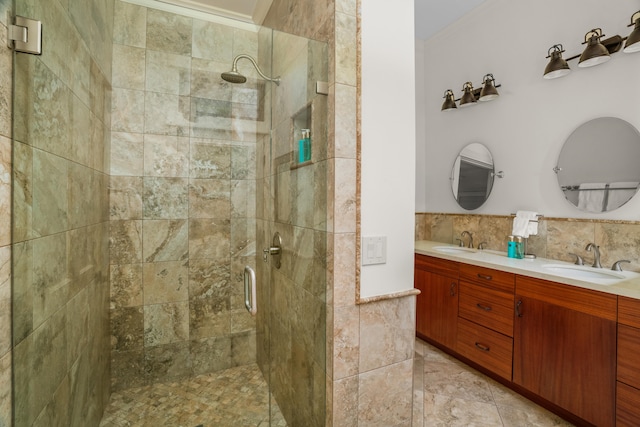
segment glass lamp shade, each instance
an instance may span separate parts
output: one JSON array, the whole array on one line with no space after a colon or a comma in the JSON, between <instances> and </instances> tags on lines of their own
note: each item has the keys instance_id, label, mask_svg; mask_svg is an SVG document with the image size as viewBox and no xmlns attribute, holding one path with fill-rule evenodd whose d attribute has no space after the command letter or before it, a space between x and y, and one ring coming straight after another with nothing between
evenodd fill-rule
<instances>
[{"instance_id":1,"label":"glass lamp shade","mask_svg":"<svg viewBox=\"0 0 640 427\"><path fill-rule=\"evenodd\" d=\"M628 37L626 41L625 46L622 52L628 53L632 53L640 51L640 12L637 12L632 18L637 16L634 29Z\"/></svg>"},{"instance_id":2,"label":"glass lamp shade","mask_svg":"<svg viewBox=\"0 0 640 427\"><path fill-rule=\"evenodd\" d=\"M609 50L600 42L600 36L592 32L590 37L589 37L587 46L581 55L579 60L578 67L584 68L585 67L589 67L601 64L610 60Z\"/></svg>"},{"instance_id":3,"label":"glass lamp shade","mask_svg":"<svg viewBox=\"0 0 640 427\"><path fill-rule=\"evenodd\" d=\"M562 57L561 51L554 51L550 53L551 59L545 68L543 78L548 79L553 79L565 76L571 72L571 70L567 62Z\"/></svg>"}]
</instances>

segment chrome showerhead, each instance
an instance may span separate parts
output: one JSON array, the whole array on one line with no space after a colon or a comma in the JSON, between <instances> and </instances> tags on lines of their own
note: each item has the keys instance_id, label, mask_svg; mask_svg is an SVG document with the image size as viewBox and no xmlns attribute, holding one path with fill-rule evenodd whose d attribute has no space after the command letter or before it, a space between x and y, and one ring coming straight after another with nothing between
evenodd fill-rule
<instances>
[{"instance_id":1,"label":"chrome showerhead","mask_svg":"<svg viewBox=\"0 0 640 427\"><path fill-rule=\"evenodd\" d=\"M235 70L230 71L222 73L221 76L222 79L228 82L236 84L241 84L246 82L247 78L246 77Z\"/></svg>"},{"instance_id":2,"label":"chrome showerhead","mask_svg":"<svg viewBox=\"0 0 640 427\"><path fill-rule=\"evenodd\" d=\"M226 81L231 83L238 84L244 83L248 80L244 75L240 74L237 70L237 64L238 60L243 58L248 60L252 63L256 70L263 79L273 82L277 85L281 82L279 77L272 78L267 76L261 71L256 62L251 56L244 54L240 54L234 58L231 71L227 72L221 74L221 78Z\"/></svg>"}]
</instances>

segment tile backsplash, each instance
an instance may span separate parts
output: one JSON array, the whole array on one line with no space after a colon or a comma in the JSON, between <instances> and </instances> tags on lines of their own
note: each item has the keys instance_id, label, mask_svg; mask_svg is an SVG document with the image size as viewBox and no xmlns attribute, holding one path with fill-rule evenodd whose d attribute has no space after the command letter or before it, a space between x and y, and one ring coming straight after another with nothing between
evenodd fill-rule
<instances>
[{"instance_id":1,"label":"tile backsplash","mask_svg":"<svg viewBox=\"0 0 640 427\"><path fill-rule=\"evenodd\" d=\"M586 263L591 263L593 259L592 253L585 251L586 244L592 242L600 246L601 261L604 268L609 268L616 260L630 260L631 264L622 264L625 270L640 272L640 221L629 221L559 218L543 218L539 221L538 234L529 238L527 252L535 254L539 257L570 262L575 260L571 253L577 254L583 257ZM475 246L484 242L487 249L506 251L507 236L511 234L513 216L436 213L416 213L415 226L415 239L457 244L461 234L465 230L472 233Z\"/></svg>"}]
</instances>

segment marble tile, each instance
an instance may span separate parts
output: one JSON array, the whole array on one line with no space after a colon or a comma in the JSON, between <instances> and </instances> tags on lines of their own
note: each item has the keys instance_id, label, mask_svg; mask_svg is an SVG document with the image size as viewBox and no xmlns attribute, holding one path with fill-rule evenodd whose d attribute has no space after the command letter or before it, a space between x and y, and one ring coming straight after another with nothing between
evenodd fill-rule
<instances>
[{"instance_id":1,"label":"marble tile","mask_svg":"<svg viewBox=\"0 0 640 427\"><path fill-rule=\"evenodd\" d=\"M176 261L187 260L188 256L188 220L145 220L143 223L143 258L145 263L152 263L166 261Z\"/></svg>"},{"instance_id":2,"label":"marble tile","mask_svg":"<svg viewBox=\"0 0 640 427\"><path fill-rule=\"evenodd\" d=\"M190 148L189 139L185 137L146 134L144 137L144 176L150 176L173 177L188 177L189 173L189 154Z\"/></svg>"},{"instance_id":3,"label":"marble tile","mask_svg":"<svg viewBox=\"0 0 640 427\"><path fill-rule=\"evenodd\" d=\"M335 109L340 113L335 115L335 133L340 136L335 143L335 157L356 158L356 153L357 137L356 132L357 128L356 123L356 106L357 96L355 86L351 86L343 84L335 84Z\"/></svg>"},{"instance_id":4,"label":"marble tile","mask_svg":"<svg viewBox=\"0 0 640 427\"><path fill-rule=\"evenodd\" d=\"M135 264L122 264L110 266L110 308L115 309L127 307L135 307L143 304L142 273L142 264L139 263Z\"/></svg>"},{"instance_id":5,"label":"marble tile","mask_svg":"<svg viewBox=\"0 0 640 427\"><path fill-rule=\"evenodd\" d=\"M215 337L224 337L230 335L231 319L230 312L228 309L229 300L222 295L214 295L195 298L191 298L189 302L189 325L190 337L193 339L201 339Z\"/></svg>"},{"instance_id":6,"label":"marble tile","mask_svg":"<svg viewBox=\"0 0 640 427\"><path fill-rule=\"evenodd\" d=\"M424 408L424 414L425 420L429 420L427 425L432 425L455 426L460 427L472 425L499 426L503 425L500 414L494 404L469 400L449 396L425 393Z\"/></svg>"},{"instance_id":7,"label":"marble tile","mask_svg":"<svg viewBox=\"0 0 640 427\"><path fill-rule=\"evenodd\" d=\"M623 270L640 272L640 249L637 242L640 241L640 226L636 224L631 224L603 223L595 225L595 242L600 246L601 260L603 267L610 267L615 262L621 260L630 260L631 263L622 264Z\"/></svg>"},{"instance_id":8,"label":"marble tile","mask_svg":"<svg viewBox=\"0 0 640 427\"><path fill-rule=\"evenodd\" d=\"M144 132L148 134L170 135L183 136L189 136L190 120L192 105L189 97L163 93L149 92L145 92L144 100L145 104L144 119Z\"/></svg>"},{"instance_id":9,"label":"marble tile","mask_svg":"<svg viewBox=\"0 0 640 427\"><path fill-rule=\"evenodd\" d=\"M111 176L110 180L109 197L110 206L109 209L109 215L111 220L125 220L142 219L142 203L143 181L143 177L115 176Z\"/></svg>"},{"instance_id":10,"label":"marble tile","mask_svg":"<svg viewBox=\"0 0 640 427\"><path fill-rule=\"evenodd\" d=\"M11 159L12 155L11 140L0 135L0 221L4 224L10 224L11 222L12 201L11 197L12 191L12 178ZM0 246L4 246L11 243L11 226L3 226L0 230Z\"/></svg>"},{"instance_id":11,"label":"marble tile","mask_svg":"<svg viewBox=\"0 0 640 427\"><path fill-rule=\"evenodd\" d=\"M34 237L33 228L33 149L28 145L15 141L13 145L13 166L12 187L13 195L12 206L13 224L12 228L14 242L20 242Z\"/></svg>"},{"instance_id":12,"label":"marble tile","mask_svg":"<svg viewBox=\"0 0 640 427\"><path fill-rule=\"evenodd\" d=\"M570 253L575 253L582 256L587 260L592 260L592 255L585 251L586 245L590 242L598 243L595 239L595 224L592 222L580 222L547 220L547 258L572 262L576 259L570 255Z\"/></svg>"},{"instance_id":13,"label":"marble tile","mask_svg":"<svg viewBox=\"0 0 640 427\"><path fill-rule=\"evenodd\" d=\"M150 305L144 306L144 338L145 354L149 354L147 347L169 344L187 340L189 337L189 305L187 301L180 302Z\"/></svg>"},{"instance_id":14,"label":"marble tile","mask_svg":"<svg viewBox=\"0 0 640 427\"><path fill-rule=\"evenodd\" d=\"M143 219L184 219L188 218L188 179L184 178L175 178L145 177L143 180Z\"/></svg>"},{"instance_id":15,"label":"marble tile","mask_svg":"<svg viewBox=\"0 0 640 427\"><path fill-rule=\"evenodd\" d=\"M355 16L337 12L335 16L336 20L335 34L336 52L336 72L335 79L336 83L341 83L353 86L357 85L356 70L357 70L356 63L357 58L356 45L356 18Z\"/></svg>"},{"instance_id":16,"label":"marble tile","mask_svg":"<svg viewBox=\"0 0 640 427\"><path fill-rule=\"evenodd\" d=\"M140 350L143 348L144 328L144 319L143 308L139 306L137 307L126 307L113 309L110 311L111 339L111 343L112 351L121 352Z\"/></svg>"},{"instance_id":17,"label":"marble tile","mask_svg":"<svg viewBox=\"0 0 640 427\"><path fill-rule=\"evenodd\" d=\"M4 356L11 349L12 339L12 309L11 270L12 266L11 257L11 246L0 247L0 357Z\"/></svg>"},{"instance_id":18,"label":"marble tile","mask_svg":"<svg viewBox=\"0 0 640 427\"><path fill-rule=\"evenodd\" d=\"M189 297L188 277L189 271L188 263L181 261L163 262L145 263L143 266L143 285L144 305L147 307L152 304L156 304L173 303L187 301Z\"/></svg>"},{"instance_id":19,"label":"marble tile","mask_svg":"<svg viewBox=\"0 0 640 427\"><path fill-rule=\"evenodd\" d=\"M358 419L359 425L383 426L411 426L412 390L413 358L405 361L360 374L358 391L359 395L358 410Z\"/></svg>"},{"instance_id":20,"label":"marble tile","mask_svg":"<svg viewBox=\"0 0 640 427\"><path fill-rule=\"evenodd\" d=\"M146 56L146 90L148 91L179 95L190 95L191 56L187 56L168 53L161 51L148 50Z\"/></svg>"},{"instance_id":21,"label":"marble tile","mask_svg":"<svg viewBox=\"0 0 640 427\"><path fill-rule=\"evenodd\" d=\"M147 14L147 24L146 45L147 49L151 50L191 56L192 50L192 36L193 20L187 17L158 10L152 9L148 9Z\"/></svg>"},{"instance_id":22,"label":"marble tile","mask_svg":"<svg viewBox=\"0 0 640 427\"><path fill-rule=\"evenodd\" d=\"M231 219L230 242L231 255L233 258L255 256L256 252L256 224L254 219L245 219Z\"/></svg>"},{"instance_id":23,"label":"marble tile","mask_svg":"<svg viewBox=\"0 0 640 427\"><path fill-rule=\"evenodd\" d=\"M232 366L240 366L249 365L255 363L256 345L256 336L255 331L248 330L241 333L236 333L231 336L231 360Z\"/></svg>"},{"instance_id":24,"label":"marble tile","mask_svg":"<svg viewBox=\"0 0 640 427\"><path fill-rule=\"evenodd\" d=\"M12 57L12 52L8 49L4 49L0 54L0 135L8 137L12 136L12 125L11 121L12 117L12 66L13 62ZM5 31L1 31L0 38L0 43L6 46L7 40L6 42L7 35ZM0 19L4 19L7 13L2 13L3 16ZM0 7L0 11L4 11L4 8Z\"/></svg>"},{"instance_id":25,"label":"marble tile","mask_svg":"<svg viewBox=\"0 0 640 427\"><path fill-rule=\"evenodd\" d=\"M189 263L189 294L191 298L217 298L218 302L212 305L219 311L229 309L229 299L231 288L230 267L227 259L192 259Z\"/></svg>"},{"instance_id":26,"label":"marble tile","mask_svg":"<svg viewBox=\"0 0 640 427\"><path fill-rule=\"evenodd\" d=\"M33 177L33 218L34 230L37 235L47 235L65 230L68 225L68 199L67 188L68 162L59 157L36 149L33 159L33 169L40 172Z\"/></svg>"},{"instance_id":27,"label":"marble tile","mask_svg":"<svg viewBox=\"0 0 640 427\"><path fill-rule=\"evenodd\" d=\"M146 49L118 44L114 44L113 49L113 56L118 59L113 63L113 70L112 81L113 87L118 88L136 90L145 90L146 68Z\"/></svg>"},{"instance_id":28,"label":"marble tile","mask_svg":"<svg viewBox=\"0 0 640 427\"><path fill-rule=\"evenodd\" d=\"M358 426L358 375L337 380L333 382L333 425L348 426Z\"/></svg>"},{"instance_id":29,"label":"marble tile","mask_svg":"<svg viewBox=\"0 0 640 427\"><path fill-rule=\"evenodd\" d=\"M231 196L230 183L228 180L210 179L191 179L189 187L189 212L190 218L211 218L222 219L229 218L231 214ZM245 199L245 203L251 203Z\"/></svg>"},{"instance_id":30,"label":"marble tile","mask_svg":"<svg viewBox=\"0 0 640 427\"><path fill-rule=\"evenodd\" d=\"M225 100L215 100L195 97L191 99L190 111L191 113L191 125L190 136L196 138L204 138L223 139L230 140L232 137L232 103Z\"/></svg>"},{"instance_id":31,"label":"marble tile","mask_svg":"<svg viewBox=\"0 0 640 427\"><path fill-rule=\"evenodd\" d=\"M360 349L360 307L356 306L338 307L334 308L333 339L333 376L334 380L346 378L358 374L360 371L359 367Z\"/></svg>"},{"instance_id":32,"label":"marble tile","mask_svg":"<svg viewBox=\"0 0 640 427\"><path fill-rule=\"evenodd\" d=\"M191 219L189 225L189 247L190 259L215 258L224 258L229 256L230 252L230 223L228 220L208 219Z\"/></svg>"},{"instance_id":33,"label":"marble tile","mask_svg":"<svg viewBox=\"0 0 640 427\"><path fill-rule=\"evenodd\" d=\"M230 214L232 218L254 218L256 215L256 180L232 180L230 183Z\"/></svg>"},{"instance_id":34,"label":"marble tile","mask_svg":"<svg viewBox=\"0 0 640 427\"><path fill-rule=\"evenodd\" d=\"M142 176L144 172L143 154L144 150L144 136L140 133L116 132L111 132L111 175L134 176Z\"/></svg>"},{"instance_id":35,"label":"marble tile","mask_svg":"<svg viewBox=\"0 0 640 427\"><path fill-rule=\"evenodd\" d=\"M193 57L213 60L223 62L228 62L230 68L233 57L234 33L233 27L222 25L215 23L199 20L194 20L193 24L192 53Z\"/></svg>"},{"instance_id":36,"label":"marble tile","mask_svg":"<svg viewBox=\"0 0 640 427\"><path fill-rule=\"evenodd\" d=\"M415 297L410 297L387 300L362 305L360 309L360 371L362 372L374 369L413 358L414 349L415 321Z\"/></svg>"},{"instance_id":37,"label":"marble tile","mask_svg":"<svg viewBox=\"0 0 640 427\"><path fill-rule=\"evenodd\" d=\"M142 133L145 129L145 115L146 111L150 106L145 107L145 92L138 90L123 89L115 87L112 92L111 123L111 130L117 132Z\"/></svg>"},{"instance_id":38,"label":"marble tile","mask_svg":"<svg viewBox=\"0 0 640 427\"><path fill-rule=\"evenodd\" d=\"M12 409L13 403L11 387L12 381L12 352L8 352L0 357L0 425L10 426L12 421L13 407Z\"/></svg>"},{"instance_id":39,"label":"marble tile","mask_svg":"<svg viewBox=\"0 0 640 427\"><path fill-rule=\"evenodd\" d=\"M34 328L47 320L68 301L69 283L67 255L67 237L64 232L33 240L33 284L34 288L33 301L33 314Z\"/></svg>"},{"instance_id":40,"label":"marble tile","mask_svg":"<svg viewBox=\"0 0 640 427\"><path fill-rule=\"evenodd\" d=\"M333 262L333 278L334 282L333 289L334 307L350 306L354 304L356 296L356 292L355 285L356 281L355 277L356 265L356 237L354 233L342 233L334 235Z\"/></svg>"},{"instance_id":41,"label":"marble tile","mask_svg":"<svg viewBox=\"0 0 640 427\"><path fill-rule=\"evenodd\" d=\"M192 139L191 142L190 178L204 178L227 179L231 179L231 149L229 145L212 140L200 139Z\"/></svg>"},{"instance_id":42,"label":"marble tile","mask_svg":"<svg viewBox=\"0 0 640 427\"><path fill-rule=\"evenodd\" d=\"M231 350L231 338L227 336L222 337L217 337L194 340L190 341L190 349L192 357L193 368L195 375L220 371L232 367Z\"/></svg>"},{"instance_id":43,"label":"marble tile","mask_svg":"<svg viewBox=\"0 0 640 427\"><path fill-rule=\"evenodd\" d=\"M148 382L146 375L144 356L144 350L136 350L132 351L122 352L117 351L111 353L111 368L112 372L111 379L111 387L114 392L120 390L127 389L144 385Z\"/></svg>"},{"instance_id":44,"label":"marble tile","mask_svg":"<svg viewBox=\"0 0 640 427\"><path fill-rule=\"evenodd\" d=\"M236 85L226 82L221 78L221 74L231 70L231 59L219 62L213 60L201 59L194 57L191 61L191 97L211 99L216 100L241 102L234 100L233 95L236 91Z\"/></svg>"},{"instance_id":45,"label":"marble tile","mask_svg":"<svg viewBox=\"0 0 640 427\"><path fill-rule=\"evenodd\" d=\"M356 228L356 164L355 159L335 159L335 206L334 231L338 233L343 232L353 232Z\"/></svg>"},{"instance_id":46,"label":"marble tile","mask_svg":"<svg viewBox=\"0 0 640 427\"><path fill-rule=\"evenodd\" d=\"M451 216L443 215L434 215L432 219L431 232L431 239L434 241L446 243L454 243L453 224L453 219Z\"/></svg>"},{"instance_id":47,"label":"marble tile","mask_svg":"<svg viewBox=\"0 0 640 427\"><path fill-rule=\"evenodd\" d=\"M190 352L187 343L183 342L174 343L156 346L145 350L145 368L150 382L169 381L187 377L192 374L192 366Z\"/></svg>"},{"instance_id":48,"label":"marble tile","mask_svg":"<svg viewBox=\"0 0 640 427\"><path fill-rule=\"evenodd\" d=\"M445 363L433 361L429 363L425 363L425 374L424 378L425 388L425 399L428 394L444 396L470 401L485 403L492 403L493 399L491 391L487 382L484 376L461 362L452 362L448 361ZM425 409L425 415L429 412Z\"/></svg>"},{"instance_id":49,"label":"marble tile","mask_svg":"<svg viewBox=\"0 0 640 427\"><path fill-rule=\"evenodd\" d=\"M147 8L118 0L115 3L113 38L114 43L142 48L146 47Z\"/></svg>"},{"instance_id":50,"label":"marble tile","mask_svg":"<svg viewBox=\"0 0 640 427\"><path fill-rule=\"evenodd\" d=\"M125 264L138 263L142 262L142 221L126 220L128 221L111 221L110 228L110 258L112 264Z\"/></svg>"}]
</instances>

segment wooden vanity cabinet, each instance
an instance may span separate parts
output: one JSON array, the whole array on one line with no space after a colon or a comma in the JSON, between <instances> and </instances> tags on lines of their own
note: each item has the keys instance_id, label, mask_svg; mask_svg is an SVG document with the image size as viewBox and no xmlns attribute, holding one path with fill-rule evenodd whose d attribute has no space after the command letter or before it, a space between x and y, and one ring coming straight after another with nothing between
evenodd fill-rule
<instances>
[{"instance_id":1,"label":"wooden vanity cabinet","mask_svg":"<svg viewBox=\"0 0 640 427\"><path fill-rule=\"evenodd\" d=\"M450 349L455 349L458 314L458 275L459 263L427 256L415 254L415 271L414 278L415 286L421 293L417 296L416 311L416 332L420 338L432 340Z\"/></svg>"},{"instance_id":2,"label":"wooden vanity cabinet","mask_svg":"<svg viewBox=\"0 0 640 427\"><path fill-rule=\"evenodd\" d=\"M513 327L515 275L514 274L472 265L460 264L459 295L459 315L456 351L466 358L508 380L512 378Z\"/></svg>"},{"instance_id":3,"label":"wooden vanity cabinet","mask_svg":"<svg viewBox=\"0 0 640 427\"><path fill-rule=\"evenodd\" d=\"M516 276L516 314L514 326L513 382L569 411L587 422L603 427L615 425L616 374L616 330L617 296L609 294L522 276Z\"/></svg>"},{"instance_id":4,"label":"wooden vanity cabinet","mask_svg":"<svg viewBox=\"0 0 640 427\"><path fill-rule=\"evenodd\" d=\"M638 363L638 358L640 354L640 300L619 296L618 301L618 330L617 351L616 426L637 426L640 419L640 367Z\"/></svg>"}]
</instances>

